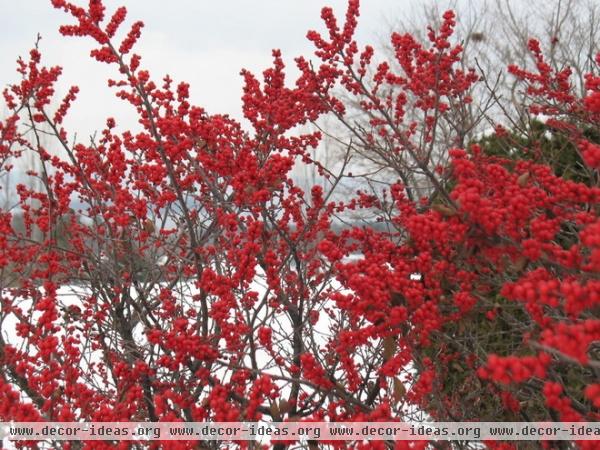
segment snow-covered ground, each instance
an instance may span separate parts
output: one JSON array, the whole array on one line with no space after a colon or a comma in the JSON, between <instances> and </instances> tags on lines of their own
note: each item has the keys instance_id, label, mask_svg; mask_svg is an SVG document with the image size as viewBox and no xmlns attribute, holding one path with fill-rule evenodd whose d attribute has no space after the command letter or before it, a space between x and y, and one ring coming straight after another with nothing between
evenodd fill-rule
<instances>
[{"instance_id":1,"label":"snow-covered ground","mask_svg":"<svg viewBox=\"0 0 600 450\"><path fill-rule=\"evenodd\" d=\"M273 324L273 340L276 346L291 348L289 340L289 331L293 326L285 310L275 313L264 303L256 301L256 323L263 321ZM87 300L93 293L89 287L71 284L62 286L57 290L57 306L59 313L59 318L56 323L62 330L56 335L59 339L65 335L63 312L74 306L84 309ZM319 303L320 312L318 320L314 326L310 337L315 346L324 350L332 338L331 316L323 312L326 308L335 311L337 307L330 300L330 303ZM4 314L0 329L5 342L28 354L32 354L36 349L28 345L28 341L17 335L16 327L19 321L14 313ZM102 361L102 351L93 351L84 338L81 331L75 331L75 336L81 344L80 348L82 355L80 366L84 374L94 372L90 367ZM192 282L181 282L176 289L179 294L178 303L184 306L184 312L189 308L197 307L191 299L194 295L199 294L199 289ZM259 369L276 376L281 374L271 355L262 349L256 352L256 363ZM267 293L264 273L257 271L255 278L246 290L258 293L258 299L263 299ZM14 305L18 305L25 317L31 316L34 321L38 319L41 313L35 310L31 313L32 303L31 298L13 298ZM138 322L133 331L133 336L137 345L142 348L148 348L148 343L143 322ZM322 285L313 288L314 292L328 290L341 290L341 286L335 279L325 280ZM99 376L87 378L86 382L93 383L95 389L109 388ZM224 380L229 379L228 369L224 366L216 373ZM157 284L151 292L151 296L157 296L163 285ZM406 405L403 409L413 417L416 411L413 407ZM289 394L289 385L282 384L282 396ZM82 329L83 323L70 320L70 324ZM406 375L413 372L409 366L402 372ZM248 368L252 366L249 355L245 362ZM41 297L45 294L43 287L38 288ZM131 295L134 300L137 293L132 288ZM4 442L4 448L12 448L10 443ZM348 260L356 260L360 256L351 256ZM374 349L378 346L379 342L373 342ZM9 296L8 290L1 295ZM410 388L406 381L406 389Z\"/></svg>"}]
</instances>

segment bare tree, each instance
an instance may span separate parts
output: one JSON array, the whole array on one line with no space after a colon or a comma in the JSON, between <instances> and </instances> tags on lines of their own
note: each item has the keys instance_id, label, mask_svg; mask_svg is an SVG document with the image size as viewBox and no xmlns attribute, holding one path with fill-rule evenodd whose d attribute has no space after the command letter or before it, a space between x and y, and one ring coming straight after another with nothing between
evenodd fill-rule
<instances>
[{"instance_id":1,"label":"bare tree","mask_svg":"<svg viewBox=\"0 0 600 450\"><path fill-rule=\"evenodd\" d=\"M600 4L587 0L559 0L550 7L544 1L504 0L467 1L451 0L447 1L427 1L407 14L398 15L399 20L388 25L399 34L409 33L424 45L430 45L429 30L439 28L445 10L455 10L457 15L452 41L462 47L461 60L453 67L466 73L472 68L479 78L464 96L448 103L448 110L434 118L434 126L427 130L424 112L412 104L413 98L407 92L405 122L418 124L415 130L416 141L427 144L431 168L446 166L448 150L454 147L464 148L469 143L493 132L498 125L516 131L525 136L529 135L534 118L525 106L528 93L521 90L522 85L507 69L511 64L526 69L535 68L535 60L529 48L529 39L536 38L553 69L560 70L570 66L573 73L571 80L580 96L585 93L585 74L595 71L594 58L599 49ZM359 173L369 179L371 187L386 186L400 177L416 199L430 192L434 188L409 152L394 156L393 145L381 137L376 145L363 146L354 144L353 161L347 172ZM386 60L392 64L392 70L401 75L403 71L394 55L393 45L388 41L380 43ZM366 131L372 128L363 116L350 113L346 119L348 124L355 125ZM343 143L337 147L343 150L351 136L343 131L343 127L334 135ZM360 100L355 97L345 99L361 112ZM381 95L393 97L393 88Z\"/></svg>"}]
</instances>

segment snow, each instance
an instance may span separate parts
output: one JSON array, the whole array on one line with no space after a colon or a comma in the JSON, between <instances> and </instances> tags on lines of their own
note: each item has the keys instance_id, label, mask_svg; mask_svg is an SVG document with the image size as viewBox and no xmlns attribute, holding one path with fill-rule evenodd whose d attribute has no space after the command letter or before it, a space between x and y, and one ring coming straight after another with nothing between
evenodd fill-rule
<instances>
[{"instance_id":1,"label":"snow","mask_svg":"<svg viewBox=\"0 0 600 450\"><path fill-rule=\"evenodd\" d=\"M290 350L289 332L293 325L286 311L275 311L260 301L268 295L264 272L257 271L255 278L244 291L254 291L259 295L255 307L256 323L267 322L272 325L274 347L281 346L280 350ZM59 313L58 326L65 324L61 313L71 306L77 306L83 309L85 300L93 293L89 287L72 284L59 287L57 294L57 305ZM332 318L324 312L326 308L337 311L336 305L331 301L319 302L319 318L314 325L312 337L314 344L324 350L332 337L331 332ZM0 330L6 342L25 352L32 354L36 349L27 346L25 340L17 335L16 330L18 320L14 313L6 315L0 326ZM184 312L195 306L191 297L200 292L193 282L182 281L177 287L180 304L184 306ZM81 331L76 331L75 336L80 338L82 354L81 364L84 374L91 364L102 362L101 351L93 351L84 347L85 343ZM270 354L260 349L256 355L256 363L261 370L276 376L281 374L277 365L275 365ZM149 349L144 324L138 323L133 330L133 338L140 347ZM313 294L329 290L333 291L342 290L340 285L335 279L326 279L319 285L312 288ZM31 314L32 300L14 297L13 301L18 304L25 316ZM231 373L225 365L218 369L216 375L227 381ZM95 389L107 387L98 376L84 381L94 384ZM414 372L410 366L404 369L402 379L408 389L407 376ZM413 417L418 410L414 408L404 404L403 411ZM151 290L151 295L156 295L163 286L159 283ZM289 394L289 385L285 384L281 392L284 397ZM352 255L343 262L355 261L361 258L357 255ZM36 319L42 314L35 310L31 316ZM245 365L251 367L250 357L246 357ZM420 279L420 274L413 274L410 279ZM45 295L44 290L41 286L38 290L40 295ZM6 297L11 294L6 290L1 294ZM84 325L80 321L73 324L79 327ZM133 289L130 293L135 300L136 293ZM64 330L56 336L60 338L64 336ZM373 342L374 349L380 342ZM5 448L12 448L5 441Z\"/></svg>"}]
</instances>

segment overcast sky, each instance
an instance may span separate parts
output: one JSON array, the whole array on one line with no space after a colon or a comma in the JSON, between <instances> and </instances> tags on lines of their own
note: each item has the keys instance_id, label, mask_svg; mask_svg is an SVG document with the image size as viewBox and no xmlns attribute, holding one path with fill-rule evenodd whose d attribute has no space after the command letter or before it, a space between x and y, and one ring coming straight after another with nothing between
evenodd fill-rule
<instances>
[{"instance_id":1,"label":"overcast sky","mask_svg":"<svg viewBox=\"0 0 600 450\"><path fill-rule=\"evenodd\" d=\"M170 0L139 0L133 1L105 0L109 13L124 2L129 10L128 21L141 19L146 24L137 50L143 57L143 65L150 70L155 79L160 79L168 72L176 81L185 80L191 84L192 100L207 109L208 113L228 113L237 118L241 117L240 99L242 84L239 72L244 67L258 74L270 65L272 48L281 48L287 64L292 64L294 56L311 54L312 48L305 36L309 29L323 30L319 10L325 5L332 6L342 21L345 10L345 0ZM17 55L25 55L32 46L38 32L42 35L41 48L45 64L64 66L64 73L59 87L61 98L71 84L78 84L81 91L66 124L69 130L78 132L79 137L89 136L92 131L102 127L106 116L113 116L124 125L133 118L131 108L114 98L106 86L106 79L115 74L114 68L93 61L88 55L92 46L89 39L60 37L57 30L61 24L73 22L66 14L51 7L49 0L0 0L0 75L0 84L4 86L17 80L15 62ZM406 11L412 0L362 0L358 37L363 43L376 41L383 32L388 31L391 18Z\"/></svg>"}]
</instances>

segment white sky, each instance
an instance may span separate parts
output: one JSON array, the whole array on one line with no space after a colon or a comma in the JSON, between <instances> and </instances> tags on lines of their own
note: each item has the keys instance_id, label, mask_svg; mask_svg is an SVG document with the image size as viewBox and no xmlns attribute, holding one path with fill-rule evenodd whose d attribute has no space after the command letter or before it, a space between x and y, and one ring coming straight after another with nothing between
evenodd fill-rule
<instances>
[{"instance_id":1,"label":"white sky","mask_svg":"<svg viewBox=\"0 0 600 450\"><path fill-rule=\"evenodd\" d=\"M143 56L142 65L150 70L155 80L160 80L167 72L176 80L190 82L193 103L203 106L210 113L226 113L241 119L241 102L242 82L238 72L244 67L259 75L271 63L271 48L281 48L288 67L293 65L293 58L299 55L311 56L312 47L305 37L309 29L324 30L319 12L323 5L333 6L342 24L345 11L345 0L170 0L105 0L109 13L124 3L130 13L124 27L133 20L142 20L146 25L136 51ZM17 55L27 55L39 31L42 36L41 49L46 65L62 65L64 70L59 87L60 98L73 83L81 88L77 101L71 109L66 125L69 131L75 131L84 142L94 130L102 128L106 117L113 116L123 125L134 119L131 107L114 97L106 85L106 78L115 75L115 68L92 60L88 55L93 45L89 39L61 37L57 32L59 25L73 22L65 13L53 9L49 0L0 0L0 83L2 87L18 79L14 69ZM414 0L362 0L358 31L359 42L378 43L380 34L389 33L389 22L407 11Z\"/></svg>"}]
</instances>

